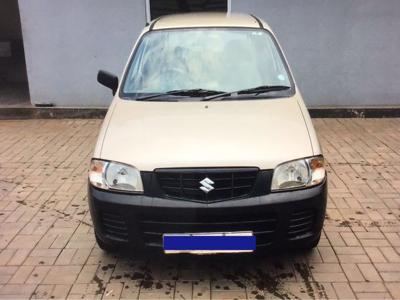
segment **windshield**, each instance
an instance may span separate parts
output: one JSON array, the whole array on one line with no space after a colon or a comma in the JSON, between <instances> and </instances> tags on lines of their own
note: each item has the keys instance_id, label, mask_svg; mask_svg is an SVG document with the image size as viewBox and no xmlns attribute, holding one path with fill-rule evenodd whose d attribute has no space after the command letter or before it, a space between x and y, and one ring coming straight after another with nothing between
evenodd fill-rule
<instances>
[{"instance_id":1,"label":"windshield","mask_svg":"<svg viewBox=\"0 0 400 300\"><path fill-rule=\"evenodd\" d=\"M274 41L272 36L268 31L260 29L207 28L195 29L164 30L152 31L143 36L132 58L123 81L121 91L121 96L135 97L180 90L200 89L223 92L254 88L258 86L285 86L292 87L290 76ZM287 91L274 91L273 95L287 95Z\"/></svg>"}]
</instances>

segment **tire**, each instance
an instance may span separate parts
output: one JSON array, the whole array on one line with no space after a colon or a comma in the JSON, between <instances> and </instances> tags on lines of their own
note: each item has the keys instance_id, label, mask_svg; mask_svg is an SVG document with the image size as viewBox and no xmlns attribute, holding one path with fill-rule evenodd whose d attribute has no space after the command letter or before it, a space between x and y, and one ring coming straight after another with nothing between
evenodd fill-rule
<instances>
[{"instance_id":1,"label":"tire","mask_svg":"<svg viewBox=\"0 0 400 300\"><path fill-rule=\"evenodd\" d=\"M96 241L100 249L101 249L106 252L110 253L118 251L118 247L116 245L110 244L104 242L95 234Z\"/></svg>"}]
</instances>

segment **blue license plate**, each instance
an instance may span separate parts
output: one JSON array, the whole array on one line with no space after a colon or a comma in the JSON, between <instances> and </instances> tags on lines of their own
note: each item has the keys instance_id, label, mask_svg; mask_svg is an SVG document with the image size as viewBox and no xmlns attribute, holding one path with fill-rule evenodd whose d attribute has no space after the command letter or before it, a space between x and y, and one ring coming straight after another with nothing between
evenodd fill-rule
<instances>
[{"instance_id":1,"label":"blue license plate","mask_svg":"<svg viewBox=\"0 0 400 300\"><path fill-rule=\"evenodd\" d=\"M202 233L168 234L163 234L163 245L165 253L183 253L202 254L225 253L230 253L251 252L255 250L256 246L256 238L252 232L229 232L227 233Z\"/></svg>"}]
</instances>

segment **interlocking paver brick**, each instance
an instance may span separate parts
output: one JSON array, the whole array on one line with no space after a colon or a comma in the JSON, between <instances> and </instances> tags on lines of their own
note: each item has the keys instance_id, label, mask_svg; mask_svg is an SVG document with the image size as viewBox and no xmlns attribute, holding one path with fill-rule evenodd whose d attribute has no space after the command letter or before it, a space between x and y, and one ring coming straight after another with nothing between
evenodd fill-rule
<instances>
[{"instance_id":1,"label":"interlocking paver brick","mask_svg":"<svg viewBox=\"0 0 400 300\"><path fill-rule=\"evenodd\" d=\"M356 293L356 297L360 299L375 299L373 300L380 299L391 299L391 297L389 293L375 292L377 293L371 292L369 293Z\"/></svg>"},{"instance_id":2,"label":"interlocking paver brick","mask_svg":"<svg viewBox=\"0 0 400 300\"><path fill-rule=\"evenodd\" d=\"M382 280L381 277L376 270L372 264L358 264L358 267L366 281L380 281Z\"/></svg>"},{"instance_id":3,"label":"interlocking paver brick","mask_svg":"<svg viewBox=\"0 0 400 300\"><path fill-rule=\"evenodd\" d=\"M31 251L31 249L20 249L16 250L13 251L15 251L13 256L9 261L7 264L10 265L18 265L22 264L27 257Z\"/></svg>"},{"instance_id":4,"label":"interlocking paver brick","mask_svg":"<svg viewBox=\"0 0 400 300\"><path fill-rule=\"evenodd\" d=\"M386 288L384 284L380 282L355 282L350 284L355 292L364 293L369 293L382 292L382 293L386 292Z\"/></svg>"},{"instance_id":5,"label":"interlocking paver brick","mask_svg":"<svg viewBox=\"0 0 400 300\"><path fill-rule=\"evenodd\" d=\"M398 272L381 272L380 274L384 281L387 282L399 282L400 280L400 273Z\"/></svg>"},{"instance_id":6,"label":"interlocking paver brick","mask_svg":"<svg viewBox=\"0 0 400 300\"><path fill-rule=\"evenodd\" d=\"M53 288L54 290L54 285L43 285L41 284L37 286L32 296L33 299L50 299Z\"/></svg>"},{"instance_id":7,"label":"interlocking paver brick","mask_svg":"<svg viewBox=\"0 0 400 300\"><path fill-rule=\"evenodd\" d=\"M387 261L381 252L378 247L365 247L364 249L365 251L368 255L370 259L374 264L379 263L387 262Z\"/></svg>"},{"instance_id":8,"label":"interlocking paver brick","mask_svg":"<svg viewBox=\"0 0 400 300\"><path fill-rule=\"evenodd\" d=\"M147 279L145 279L142 283L140 290L139 298L142 299L172 299L174 298L175 290L175 282L173 281L155 281Z\"/></svg>"},{"instance_id":9,"label":"interlocking paver brick","mask_svg":"<svg viewBox=\"0 0 400 300\"><path fill-rule=\"evenodd\" d=\"M26 283L36 283L38 284L43 281L43 280L52 267L50 266L36 266L33 270L29 277L26 281Z\"/></svg>"},{"instance_id":10,"label":"interlocking paver brick","mask_svg":"<svg viewBox=\"0 0 400 300\"><path fill-rule=\"evenodd\" d=\"M239 300L246 299L247 297L245 291L213 291L211 295L211 299L220 300L228 300L235 299Z\"/></svg>"},{"instance_id":11,"label":"interlocking paver brick","mask_svg":"<svg viewBox=\"0 0 400 300\"><path fill-rule=\"evenodd\" d=\"M106 285L105 291L102 299L120 299L120 297L123 287L123 283L110 283Z\"/></svg>"},{"instance_id":12,"label":"interlocking paver brick","mask_svg":"<svg viewBox=\"0 0 400 300\"><path fill-rule=\"evenodd\" d=\"M0 299L22 298L61 299L101 299L111 298L138 299L211 299L315 298L368 299L400 298L400 119L313 119L328 165L329 190L327 215L320 245L309 253L284 252L260 256L237 256L201 257L144 255L137 257L127 253L105 254L95 244L86 195L87 168L102 120L42 120L0 121Z\"/></svg>"},{"instance_id":13,"label":"interlocking paver brick","mask_svg":"<svg viewBox=\"0 0 400 300\"><path fill-rule=\"evenodd\" d=\"M133 281L125 282L121 294L121 298L124 299L137 299L139 294L141 283L141 281L138 281L137 280Z\"/></svg>"},{"instance_id":14,"label":"interlocking paver brick","mask_svg":"<svg viewBox=\"0 0 400 300\"><path fill-rule=\"evenodd\" d=\"M318 282L347 282L347 279L344 273L342 272L329 272L325 273L313 273L313 279Z\"/></svg>"},{"instance_id":15,"label":"interlocking paver brick","mask_svg":"<svg viewBox=\"0 0 400 300\"><path fill-rule=\"evenodd\" d=\"M211 297L211 285L209 280L202 280L198 281L194 281L192 284L192 294L193 299L198 299L196 300L205 299L210 299Z\"/></svg>"},{"instance_id":16,"label":"interlocking paver brick","mask_svg":"<svg viewBox=\"0 0 400 300\"><path fill-rule=\"evenodd\" d=\"M339 247L346 246L345 242L341 236L339 232L330 231L326 231L326 235L330 243L329 247L330 246ZM325 246L327 246L326 244Z\"/></svg>"},{"instance_id":17,"label":"interlocking paver brick","mask_svg":"<svg viewBox=\"0 0 400 300\"><path fill-rule=\"evenodd\" d=\"M363 247L359 247L358 246L354 247L333 247L334 250L336 254L342 254L346 255L347 254L352 255L365 254L365 250Z\"/></svg>"},{"instance_id":18,"label":"interlocking paver brick","mask_svg":"<svg viewBox=\"0 0 400 300\"><path fill-rule=\"evenodd\" d=\"M17 298L26 298L32 295L32 294L36 288L36 284L5 284L7 285L3 285L0 289L0 296L2 299Z\"/></svg>"},{"instance_id":19,"label":"interlocking paver brick","mask_svg":"<svg viewBox=\"0 0 400 300\"><path fill-rule=\"evenodd\" d=\"M385 284L393 298L396 299L400 299L400 292L399 283L397 282L393 283L387 283Z\"/></svg>"},{"instance_id":20,"label":"interlocking paver brick","mask_svg":"<svg viewBox=\"0 0 400 300\"><path fill-rule=\"evenodd\" d=\"M352 232L341 232L340 234L342 238L345 242L346 245L351 247L352 246L360 246L360 242L357 238L355 234Z\"/></svg>"},{"instance_id":21,"label":"interlocking paver brick","mask_svg":"<svg viewBox=\"0 0 400 300\"><path fill-rule=\"evenodd\" d=\"M341 263L369 263L370 261L369 257L367 255L359 254L347 254L345 255L338 255L338 258Z\"/></svg>"},{"instance_id":22,"label":"interlocking paver brick","mask_svg":"<svg viewBox=\"0 0 400 300\"><path fill-rule=\"evenodd\" d=\"M332 283L333 286L337 296L340 299L354 299L355 297L355 296L349 284L340 282L341 283Z\"/></svg>"},{"instance_id":23,"label":"interlocking paver brick","mask_svg":"<svg viewBox=\"0 0 400 300\"><path fill-rule=\"evenodd\" d=\"M321 256L323 262L328 263L333 263L338 261L338 259L332 247L322 247L318 246L318 250Z\"/></svg>"},{"instance_id":24,"label":"interlocking paver brick","mask_svg":"<svg viewBox=\"0 0 400 300\"><path fill-rule=\"evenodd\" d=\"M82 268L81 266L53 266L49 271L43 281L43 283L50 284L72 284L74 283Z\"/></svg>"},{"instance_id":25,"label":"interlocking paver brick","mask_svg":"<svg viewBox=\"0 0 400 300\"><path fill-rule=\"evenodd\" d=\"M310 268L313 274L316 273L337 273L342 272L342 269L340 264L336 263L317 263L313 264L310 264Z\"/></svg>"},{"instance_id":26,"label":"interlocking paver brick","mask_svg":"<svg viewBox=\"0 0 400 300\"><path fill-rule=\"evenodd\" d=\"M17 284L26 282L27 279L32 272L34 268L34 266L20 266L8 283L10 283Z\"/></svg>"},{"instance_id":27,"label":"interlocking paver brick","mask_svg":"<svg viewBox=\"0 0 400 300\"><path fill-rule=\"evenodd\" d=\"M388 261L391 262L395 263L400 262L400 256L393 247L379 247L380 250Z\"/></svg>"},{"instance_id":28,"label":"interlocking paver brick","mask_svg":"<svg viewBox=\"0 0 400 300\"><path fill-rule=\"evenodd\" d=\"M17 235L10 243L7 247L9 248L7 249L33 249L38 241L42 238L41 237L40 235Z\"/></svg>"},{"instance_id":29,"label":"interlocking paver brick","mask_svg":"<svg viewBox=\"0 0 400 300\"><path fill-rule=\"evenodd\" d=\"M193 284L192 281L188 281L181 280L177 281L176 280L175 291L175 298L180 299L191 299L192 297L193 290L192 285Z\"/></svg>"},{"instance_id":30,"label":"interlocking paver brick","mask_svg":"<svg viewBox=\"0 0 400 300\"><path fill-rule=\"evenodd\" d=\"M365 280L361 272L356 264L350 263L343 263L345 264L341 264L343 270L348 279L348 281L353 282L362 282Z\"/></svg>"}]
</instances>

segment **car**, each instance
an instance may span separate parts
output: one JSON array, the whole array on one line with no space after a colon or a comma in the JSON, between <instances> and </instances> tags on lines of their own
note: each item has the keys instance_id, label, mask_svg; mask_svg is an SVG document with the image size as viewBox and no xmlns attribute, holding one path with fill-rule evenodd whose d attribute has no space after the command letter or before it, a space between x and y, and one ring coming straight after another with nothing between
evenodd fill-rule
<instances>
[{"instance_id":1,"label":"car","mask_svg":"<svg viewBox=\"0 0 400 300\"><path fill-rule=\"evenodd\" d=\"M182 253L205 254L271 251L275 249L311 249L318 244L323 226L327 199L327 178L324 159L310 116L283 53L271 28L263 21L253 15L213 13L192 13L159 17L145 27L133 48L121 80L110 72L98 71L98 82L111 89L114 97L103 122L90 166L88 180L88 198L96 239L100 248L109 251L131 249L133 253L154 249L164 253Z\"/></svg>"}]
</instances>

